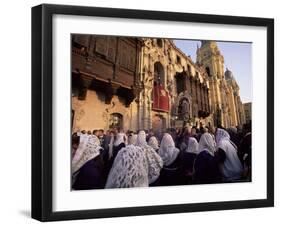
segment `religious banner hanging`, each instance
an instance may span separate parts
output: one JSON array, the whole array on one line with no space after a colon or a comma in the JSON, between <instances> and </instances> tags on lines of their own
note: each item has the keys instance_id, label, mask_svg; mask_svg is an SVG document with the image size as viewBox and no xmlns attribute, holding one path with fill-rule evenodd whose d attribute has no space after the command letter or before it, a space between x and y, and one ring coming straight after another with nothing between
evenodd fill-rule
<instances>
[{"instance_id":1,"label":"religious banner hanging","mask_svg":"<svg viewBox=\"0 0 281 226\"><path fill-rule=\"evenodd\" d=\"M170 108L169 107L169 94L164 88L161 84L157 84L154 86L153 93L153 110L156 110L168 112Z\"/></svg>"}]
</instances>

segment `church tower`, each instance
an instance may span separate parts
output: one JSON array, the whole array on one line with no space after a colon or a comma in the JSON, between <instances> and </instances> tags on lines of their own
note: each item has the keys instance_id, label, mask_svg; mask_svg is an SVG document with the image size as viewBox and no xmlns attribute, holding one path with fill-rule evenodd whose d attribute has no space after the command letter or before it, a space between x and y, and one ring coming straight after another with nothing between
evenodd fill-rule
<instances>
[{"instance_id":1,"label":"church tower","mask_svg":"<svg viewBox=\"0 0 281 226\"><path fill-rule=\"evenodd\" d=\"M209 82L210 88L210 98L211 112L214 116L214 125L216 126L220 125L227 126L227 121L224 115L225 108L224 77L224 58L221 54L216 42L214 41L201 41L201 46L197 48L197 64L203 67L206 71Z\"/></svg>"},{"instance_id":2,"label":"church tower","mask_svg":"<svg viewBox=\"0 0 281 226\"><path fill-rule=\"evenodd\" d=\"M221 54L216 42L214 41L201 41L201 47L197 49L197 63L204 66L209 77L213 77L215 78L222 79L224 74L224 58Z\"/></svg>"}]
</instances>

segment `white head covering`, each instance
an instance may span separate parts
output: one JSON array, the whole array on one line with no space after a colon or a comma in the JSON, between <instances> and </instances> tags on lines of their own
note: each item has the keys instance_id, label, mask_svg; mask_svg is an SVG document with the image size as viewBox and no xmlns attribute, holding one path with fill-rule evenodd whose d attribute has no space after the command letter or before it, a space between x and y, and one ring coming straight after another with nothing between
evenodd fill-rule
<instances>
[{"instance_id":1,"label":"white head covering","mask_svg":"<svg viewBox=\"0 0 281 226\"><path fill-rule=\"evenodd\" d=\"M198 147L198 154L203 151L205 150L206 151L211 155L214 156L215 150L215 143L214 139L210 133L205 133L201 135Z\"/></svg>"},{"instance_id":2,"label":"white head covering","mask_svg":"<svg viewBox=\"0 0 281 226\"><path fill-rule=\"evenodd\" d=\"M223 141L224 140L226 140L227 141L233 145L236 150L237 148L237 146L230 140L230 136L228 132L226 130L218 128L216 134L216 139L217 145Z\"/></svg>"},{"instance_id":3,"label":"white head covering","mask_svg":"<svg viewBox=\"0 0 281 226\"><path fill-rule=\"evenodd\" d=\"M78 171L84 164L90 160L95 158L96 157L100 154L100 148L101 150L99 139L94 135L90 135L84 134L80 136L80 142L76 152L72 160L72 173L74 173Z\"/></svg>"},{"instance_id":4,"label":"white head covering","mask_svg":"<svg viewBox=\"0 0 281 226\"><path fill-rule=\"evenodd\" d=\"M197 140L193 137L189 137L188 146L185 150L186 152L191 153L198 154L198 144Z\"/></svg>"},{"instance_id":5,"label":"white head covering","mask_svg":"<svg viewBox=\"0 0 281 226\"><path fill-rule=\"evenodd\" d=\"M149 182L150 184L156 181L159 176L160 176L160 172L163 166L163 162L161 158L153 148L147 144L146 139L146 135L144 131L139 131L137 138L136 146L138 146L142 148L145 152L147 158L149 170Z\"/></svg>"},{"instance_id":6,"label":"white head covering","mask_svg":"<svg viewBox=\"0 0 281 226\"><path fill-rule=\"evenodd\" d=\"M131 144L135 145L137 140L137 134L131 134L133 135L129 136L128 141L129 146Z\"/></svg>"},{"instance_id":7,"label":"white head covering","mask_svg":"<svg viewBox=\"0 0 281 226\"><path fill-rule=\"evenodd\" d=\"M146 187L149 185L148 170L148 164L145 152L142 148L133 145L129 145L120 150L117 155L115 159L107 180L105 188L118 188L139 187Z\"/></svg>"},{"instance_id":8,"label":"white head covering","mask_svg":"<svg viewBox=\"0 0 281 226\"><path fill-rule=\"evenodd\" d=\"M242 165L238 157L236 145L235 144L231 142L228 132L222 129L217 129L216 139L217 141L217 148L223 149L226 155L226 159L221 166L221 170L223 177L224 181L230 181L238 179L242 178L241 177L242 169L243 171Z\"/></svg>"},{"instance_id":9,"label":"white head covering","mask_svg":"<svg viewBox=\"0 0 281 226\"><path fill-rule=\"evenodd\" d=\"M163 167L163 161L161 157L159 155L153 148L148 145L143 149L146 151L146 155L148 163L148 172L149 184L150 184L156 181L160 175L160 172Z\"/></svg>"},{"instance_id":10,"label":"white head covering","mask_svg":"<svg viewBox=\"0 0 281 226\"><path fill-rule=\"evenodd\" d=\"M166 133L165 133L162 139L161 144L159 150L159 154L161 157L163 161L165 166L167 166L174 162L174 161L177 157L180 151L175 146L175 144L170 134Z\"/></svg>"},{"instance_id":11,"label":"white head covering","mask_svg":"<svg viewBox=\"0 0 281 226\"><path fill-rule=\"evenodd\" d=\"M137 136L137 140L135 145L141 147L142 147L147 145L146 139L146 135L145 131L141 130L141 132L140 130Z\"/></svg>"},{"instance_id":12,"label":"white head covering","mask_svg":"<svg viewBox=\"0 0 281 226\"><path fill-rule=\"evenodd\" d=\"M226 140L230 140L230 136L228 132L226 130L218 128L216 132L216 143L218 144L221 140L226 139Z\"/></svg>"},{"instance_id":13,"label":"white head covering","mask_svg":"<svg viewBox=\"0 0 281 226\"><path fill-rule=\"evenodd\" d=\"M117 133L114 143L114 146L118 146L122 143L124 143L124 145L126 141L126 137L124 133Z\"/></svg>"},{"instance_id":14,"label":"white head covering","mask_svg":"<svg viewBox=\"0 0 281 226\"><path fill-rule=\"evenodd\" d=\"M159 145L158 141L155 136L154 136L150 137L150 138L148 142L148 145L152 147L155 151L159 149Z\"/></svg>"}]
</instances>

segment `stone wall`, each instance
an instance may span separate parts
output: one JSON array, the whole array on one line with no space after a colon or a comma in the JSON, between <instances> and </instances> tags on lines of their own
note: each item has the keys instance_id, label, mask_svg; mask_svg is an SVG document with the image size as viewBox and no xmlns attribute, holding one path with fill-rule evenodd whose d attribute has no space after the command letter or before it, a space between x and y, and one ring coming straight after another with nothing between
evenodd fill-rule
<instances>
[{"instance_id":1,"label":"stone wall","mask_svg":"<svg viewBox=\"0 0 281 226\"><path fill-rule=\"evenodd\" d=\"M137 130L138 126L138 113L137 104L133 101L129 107L125 107L123 103L119 99L117 96L113 96L112 100L110 104L106 104L103 102L102 95L97 95L96 91L88 90L85 100L78 100L77 97L72 97L72 109L74 110L73 131L86 130L102 129L106 130L109 128L110 118L111 113L120 113L123 117L123 129L126 130L130 129L133 130Z\"/></svg>"}]
</instances>

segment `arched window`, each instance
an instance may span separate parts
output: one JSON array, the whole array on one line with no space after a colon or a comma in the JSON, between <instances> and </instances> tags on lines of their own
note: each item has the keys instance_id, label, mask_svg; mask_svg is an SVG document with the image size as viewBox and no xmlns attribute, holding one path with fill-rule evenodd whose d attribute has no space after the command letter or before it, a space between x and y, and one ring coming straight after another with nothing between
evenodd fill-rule
<instances>
[{"instance_id":1,"label":"arched window","mask_svg":"<svg viewBox=\"0 0 281 226\"><path fill-rule=\"evenodd\" d=\"M161 48L163 47L163 43L162 39L157 39L157 45L160 49Z\"/></svg>"},{"instance_id":2,"label":"arched window","mask_svg":"<svg viewBox=\"0 0 281 226\"><path fill-rule=\"evenodd\" d=\"M176 60L177 64L181 64L181 60L180 56L177 55Z\"/></svg>"},{"instance_id":3,"label":"arched window","mask_svg":"<svg viewBox=\"0 0 281 226\"><path fill-rule=\"evenodd\" d=\"M184 87L185 89L184 84L184 75L181 73L176 73L176 77L175 75L176 80L177 94L181 94L179 93L184 92Z\"/></svg>"},{"instance_id":4,"label":"arched window","mask_svg":"<svg viewBox=\"0 0 281 226\"><path fill-rule=\"evenodd\" d=\"M190 76L191 74L191 68L189 64L187 67L187 69Z\"/></svg>"},{"instance_id":5,"label":"arched window","mask_svg":"<svg viewBox=\"0 0 281 226\"><path fill-rule=\"evenodd\" d=\"M154 85L161 84L164 88L165 84L165 74L164 69L161 63L160 62L156 62L154 65Z\"/></svg>"},{"instance_id":6,"label":"arched window","mask_svg":"<svg viewBox=\"0 0 281 226\"><path fill-rule=\"evenodd\" d=\"M206 71L209 77L211 77L210 68L208 67L206 67Z\"/></svg>"},{"instance_id":7,"label":"arched window","mask_svg":"<svg viewBox=\"0 0 281 226\"><path fill-rule=\"evenodd\" d=\"M109 124L109 128L122 128L123 126L123 118L122 114L118 113L113 113L110 115Z\"/></svg>"}]
</instances>

